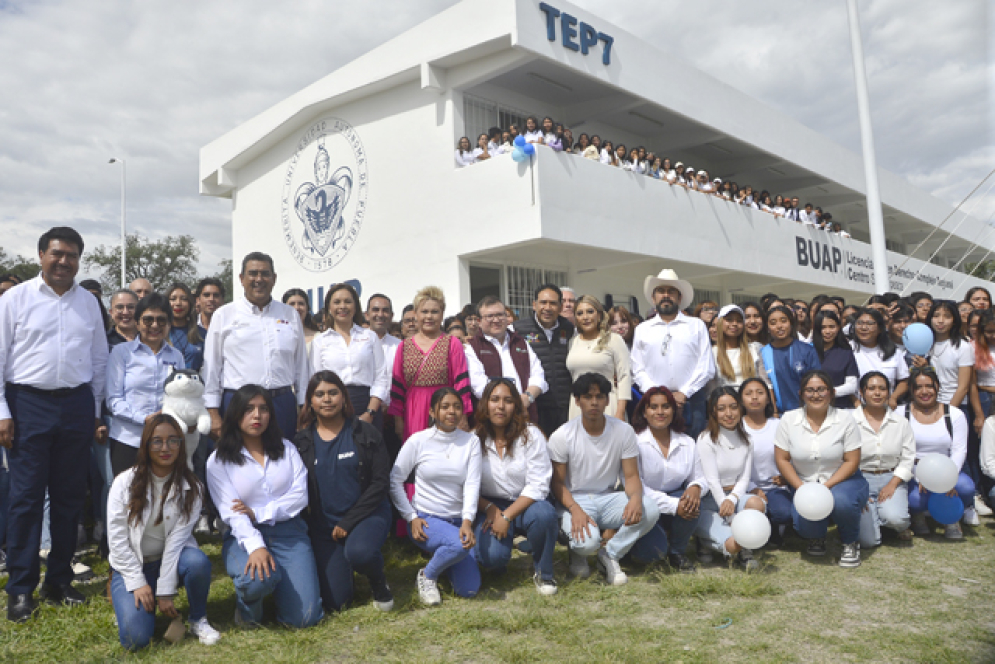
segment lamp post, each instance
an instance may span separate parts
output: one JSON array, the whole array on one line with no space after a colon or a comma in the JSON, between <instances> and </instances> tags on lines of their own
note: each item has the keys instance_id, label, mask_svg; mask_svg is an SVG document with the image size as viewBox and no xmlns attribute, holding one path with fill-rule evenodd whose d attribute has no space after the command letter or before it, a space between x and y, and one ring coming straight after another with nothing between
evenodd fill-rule
<instances>
[{"instance_id":1,"label":"lamp post","mask_svg":"<svg viewBox=\"0 0 995 664\"><path fill-rule=\"evenodd\" d=\"M126 288L126 161L123 159L111 158L108 163L112 164L117 163L121 163L121 288Z\"/></svg>"}]
</instances>

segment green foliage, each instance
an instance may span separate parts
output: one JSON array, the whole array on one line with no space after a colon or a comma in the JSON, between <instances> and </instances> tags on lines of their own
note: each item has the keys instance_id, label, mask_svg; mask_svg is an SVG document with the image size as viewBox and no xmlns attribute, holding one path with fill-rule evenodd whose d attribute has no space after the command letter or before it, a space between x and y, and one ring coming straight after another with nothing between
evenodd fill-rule
<instances>
[{"instance_id":1,"label":"green foliage","mask_svg":"<svg viewBox=\"0 0 995 664\"><path fill-rule=\"evenodd\" d=\"M966 263L964 268L967 273L984 280L991 281L995 278L995 260L990 260L978 263Z\"/></svg>"},{"instance_id":2,"label":"green foliage","mask_svg":"<svg viewBox=\"0 0 995 664\"><path fill-rule=\"evenodd\" d=\"M19 277L23 281L33 278L38 274L40 267L38 260L34 258L26 257L19 255L15 257L10 255L0 246L0 274L13 274Z\"/></svg>"},{"instance_id":3,"label":"green foliage","mask_svg":"<svg viewBox=\"0 0 995 664\"><path fill-rule=\"evenodd\" d=\"M232 259L225 259L219 262L221 269L219 272L211 276L218 279L224 284L225 290L225 302L232 302L234 290L233 277L233 263Z\"/></svg>"},{"instance_id":4,"label":"green foliage","mask_svg":"<svg viewBox=\"0 0 995 664\"><path fill-rule=\"evenodd\" d=\"M167 236L157 240L152 240L139 234L127 235L126 266L125 284L139 278L148 279L154 290L162 292L172 283L178 281L191 284L197 280L196 266L200 251L191 235ZM120 258L120 246L101 245L83 255L83 268L101 272L100 280L105 290L110 291L119 287L121 281Z\"/></svg>"}]
</instances>

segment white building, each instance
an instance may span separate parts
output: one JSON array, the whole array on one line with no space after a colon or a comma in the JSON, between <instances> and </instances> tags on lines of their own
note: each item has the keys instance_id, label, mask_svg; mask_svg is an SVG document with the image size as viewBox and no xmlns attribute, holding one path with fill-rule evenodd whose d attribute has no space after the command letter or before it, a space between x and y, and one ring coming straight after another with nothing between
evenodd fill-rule
<instances>
[{"instance_id":1,"label":"white building","mask_svg":"<svg viewBox=\"0 0 995 664\"><path fill-rule=\"evenodd\" d=\"M861 301L874 290L861 158L824 137L599 18L558 0L466 0L346 65L202 148L200 160L201 193L231 198L235 265L250 251L261 250L275 257L280 289L296 286L311 290L315 309L327 284L357 278L366 296L380 290L393 298L398 311L422 285L436 284L445 290L451 312L492 292L519 310L530 306L533 287L547 280L626 305L640 293L643 278L669 266L694 283L699 298L741 302L769 292L806 298L825 291ZM800 198L832 212L854 237L848 239L697 192L541 146L530 160L517 164L507 155L460 169L453 162L458 137L474 137L493 125L522 124L526 115L551 116L573 130L648 149L726 180ZM982 282L952 268L973 241L990 245L991 228L975 219L956 220L957 231L931 265L905 255L953 210L890 172L879 172L893 289L901 292L919 269L921 273L908 289L954 298ZM927 258L947 235L941 231L916 256Z\"/></svg>"}]
</instances>

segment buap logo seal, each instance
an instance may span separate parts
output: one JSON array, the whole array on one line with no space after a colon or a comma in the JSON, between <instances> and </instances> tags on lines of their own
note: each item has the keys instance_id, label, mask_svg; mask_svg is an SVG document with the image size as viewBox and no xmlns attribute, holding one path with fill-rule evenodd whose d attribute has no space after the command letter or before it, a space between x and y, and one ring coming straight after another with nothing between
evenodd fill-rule
<instances>
[{"instance_id":1,"label":"buap logo seal","mask_svg":"<svg viewBox=\"0 0 995 664\"><path fill-rule=\"evenodd\" d=\"M358 135L353 127L341 119L330 117L314 123L302 135L288 164L281 198L281 219L284 238L295 260L306 269L317 272L329 270L342 261L355 242L365 217L368 187L368 178L366 154Z\"/></svg>"}]
</instances>

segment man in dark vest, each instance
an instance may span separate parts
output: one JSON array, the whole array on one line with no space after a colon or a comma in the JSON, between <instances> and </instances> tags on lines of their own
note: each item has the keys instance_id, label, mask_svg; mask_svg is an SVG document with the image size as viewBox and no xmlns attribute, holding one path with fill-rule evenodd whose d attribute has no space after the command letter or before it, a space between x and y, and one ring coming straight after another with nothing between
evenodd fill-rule
<instances>
[{"instance_id":1,"label":"man in dark vest","mask_svg":"<svg viewBox=\"0 0 995 664\"><path fill-rule=\"evenodd\" d=\"M477 306L477 312L481 319L479 331L466 343L465 350L472 391L475 397L480 399L487 384L491 379L504 377L513 381L521 394L524 405L532 422L539 425L538 412L535 402L547 389L543 367L536 355L525 340L515 332L508 329L508 318L504 304L497 297L488 295L484 297Z\"/></svg>"},{"instance_id":2,"label":"man in dark vest","mask_svg":"<svg viewBox=\"0 0 995 664\"><path fill-rule=\"evenodd\" d=\"M517 321L514 326L515 331L524 338L541 362L548 388L536 401L538 412L539 426L548 438L558 428L567 422L572 380L566 364L570 340L574 334L574 325L560 315L562 310L562 292L556 285L546 284L537 288L533 305L534 315Z\"/></svg>"}]
</instances>

